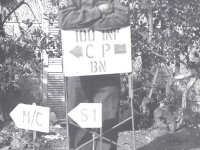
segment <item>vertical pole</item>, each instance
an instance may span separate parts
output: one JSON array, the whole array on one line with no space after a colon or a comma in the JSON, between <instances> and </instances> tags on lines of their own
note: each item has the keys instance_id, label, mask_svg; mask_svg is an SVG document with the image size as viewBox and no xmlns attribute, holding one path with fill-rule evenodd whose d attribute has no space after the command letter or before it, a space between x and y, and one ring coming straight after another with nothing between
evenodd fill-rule
<instances>
[{"instance_id":1,"label":"vertical pole","mask_svg":"<svg viewBox=\"0 0 200 150\"><path fill-rule=\"evenodd\" d=\"M42 29L44 32L44 8L43 8L41 0L38 0L38 3L42 14L41 18L42 16Z\"/></svg>"},{"instance_id":2,"label":"vertical pole","mask_svg":"<svg viewBox=\"0 0 200 150\"><path fill-rule=\"evenodd\" d=\"M67 79L64 75L64 84L65 98L65 104L66 118L66 127L67 141L67 150L71 149L70 148L70 146L69 139L70 141L69 136L69 127L68 112L68 105L67 101L68 103L67 94Z\"/></svg>"},{"instance_id":3,"label":"vertical pole","mask_svg":"<svg viewBox=\"0 0 200 150\"><path fill-rule=\"evenodd\" d=\"M154 76L153 83L152 81L152 86L149 93L148 97L151 103L151 98L153 93L154 87L158 76L159 70L159 66L157 66L156 72ZM155 64L155 66L156 66L156 65Z\"/></svg>"},{"instance_id":4,"label":"vertical pole","mask_svg":"<svg viewBox=\"0 0 200 150\"><path fill-rule=\"evenodd\" d=\"M35 143L36 135L36 131L33 131L33 150L35 150Z\"/></svg>"},{"instance_id":5,"label":"vertical pole","mask_svg":"<svg viewBox=\"0 0 200 150\"><path fill-rule=\"evenodd\" d=\"M0 1L0 34L1 36L3 31L2 20L2 4L1 0Z\"/></svg>"},{"instance_id":6,"label":"vertical pole","mask_svg":"<svg viewBox=\"0 0 200 150\"><path fill-rule=\"evenodd\" d=\"M131 101L131 110L132 124L132 150L136 150L135 141L135 130L134 121L134 117L133 102L133 74L132 73L128 76L129 90L129 97ZM130 2L134 3L134 0L133 0Z\"/></svg>"},{"instance_id":7,"label":"vertical pole","mask_svg":"<svg viewBox=\"0 0 200 150\"><path fill-rule=\"evenodd\" d=\"M148 11L148 15L149 29L149 35L148 42L151 43L153 34L153 12L151 7Z\"/></svg>"},{"instance_id":8,"label":"vertical pole","mask_svg":"<svg viewBox=\"0 0 200 150\"><path fill-rule=\"evenodd\" d=\"M129 84L129 97L131 101L131 108L132 122L132 137L133 139L132 142L133 140L132 145L132 150L136 150L135 141L135 134L134 121L134 117L133 102L133 78L132 73L131 76L130 74L128 78Z\"/></svg>"},{"instance_id":9,"label":"vertical pole","mask_svg":"<svg viewBox=\"0 0 200 150\"><path fill-rule=\"evenodd\" d=\"M103 150L102 137L102 126L100 129L100 150Z\"/></svg>"},{"instance_id":10,"label":"vertical pole","mask_svg":"<svg viewBox=\"0 0 200 150\"><path fill-rule=\"evenodd\" d=\"M103 142L102 144L103 141L102 140L103 136L102 138L102 134L103 122L102 124L102 125L100 129L100 150L103 150ZM102 104L102 102L99 103ZM103 121L103 119L101 120ZM103 116L103 115L102 114L102 116Z\"/></svg>"},{"instance_id":11,"label":"vertical pole","mask_svg":"<svg viewBox=\"0 0 200 150\"><path fill-rule=\"evenodd\" d=\"M36 131L33 131L33 150L37 149L35 147L36 134ZM36 106L36 104L34 103L31 105Z\"/></svg>"},{"instance_id":12,"label":"vertical pole","mask_svg":"<svg viewBox=\"0 0 200 150\"><path fill-rule=\"evenodd\" d=\"M92 150L95 150L95 136L96 138L95 134L95 130L93 128L93 136L92 134L93 138L93 145Z\"/></svg>"},{"instance_id":13,"label":"vertical pole","mask_svg":"<svg viewBox=\"0 0 200 150\"><path fill-rule=\"evenodd\" d=\"M43 106L47 106L47 91L48 93L47 88L48 80L47 82L48 78L47 80L48 76L48 56L45 51L42 51L43 66L41 67L43 67L42 74L42 104Z\"/></svg>"}]
</instances>

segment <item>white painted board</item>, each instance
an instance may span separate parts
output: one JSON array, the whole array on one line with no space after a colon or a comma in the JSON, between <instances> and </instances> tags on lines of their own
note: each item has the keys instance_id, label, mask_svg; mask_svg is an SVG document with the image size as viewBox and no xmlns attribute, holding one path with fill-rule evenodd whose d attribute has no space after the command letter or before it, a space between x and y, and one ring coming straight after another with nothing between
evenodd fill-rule
<instances>
[{"instance_id":1,"label":"white painted board","mask_svg":"<svg viewBox=\"0 0 200 150\"><path fill-rule=\"evenodd\" d=\"M101 128L102 126L102 104L100 103L81 103L68 113L68 114L80 127L85 128Z\"/></svg>"},{"instance_id":2,"label":"white painted board","mask_svg":"<svg viewBox=\"0 0 200 150\"><path fill-rule=\"evenodd\" d=\"M18 104L13 110L10 114L11 117L17 126L19 128L36 131L44 132L48 133L49 131L49 125L50 121L49 120L50 108L46 107L37 106L31 105L22 104Z\"/></svg>"},{"instance_id":3,"label":"white painted board","mask_svg":"<svg viewBox=\"0 0 200 150\"><path fill-rule=\"evenodd\" d=\"M74 31L62 31L62 40L63 52L64 72L65 76L73 76L96 75L106 74L123 73L132 72L131 53L131 33L129 25L128 27L122 28L118 30L96 31L85 29L78 30Z\"/></svg>"}]
</instances>

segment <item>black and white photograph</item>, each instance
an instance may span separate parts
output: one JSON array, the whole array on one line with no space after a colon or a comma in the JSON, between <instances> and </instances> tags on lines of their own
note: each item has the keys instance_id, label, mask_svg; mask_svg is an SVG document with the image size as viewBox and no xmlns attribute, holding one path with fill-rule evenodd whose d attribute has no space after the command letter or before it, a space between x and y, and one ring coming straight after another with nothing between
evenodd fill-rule
<instances>
[{"instance_id":1,"label":"black and white photograph","mask_svg":"<svg viewBox=\"0 0 200 150\"><path fill-rule=\"evenodd\" d=\"M200 150L200 0L0 0L0 150Z\"/></svg>"}]
</instances>

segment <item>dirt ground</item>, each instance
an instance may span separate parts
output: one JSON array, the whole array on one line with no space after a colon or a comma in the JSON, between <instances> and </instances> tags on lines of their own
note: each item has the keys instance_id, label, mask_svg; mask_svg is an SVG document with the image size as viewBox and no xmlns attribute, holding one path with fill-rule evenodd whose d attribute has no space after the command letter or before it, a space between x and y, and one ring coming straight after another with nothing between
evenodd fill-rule
<instances>
[{"instance_id":1,"label":"dirt ground","mask_svg":"<svg viewBox=\"0 0 200 150\"><path fill-rule=\"evenodd\" d=\"M136 146L137 150L200 150L200 129L197 127L190 127L184 128L174 133L170 133L163 129L155 128L157 127L153 127L146 130L135 131L135 136ZM6 124L6 126L1 129L0 136L0 150L31 150L33 147L33 131L28 131L16 128L14 124L15 123L11 122ZM36 150L66 150L67 146L66 129L67 128L58 125L54 126L51 126L49 136L42 133L37 132L36 144ZM119 133L119 137L118 144L119 144L129 149L132 147L133 138L132 137L132 131L125 131ZM118 147L118 150L125 150L121 147Z\"/></svg>"},{"instance_id":2,"label":"dirt ground","mask_svg":"<svg viewBox=\"0 0 200 150\"><path fill-rule=\"evenodd\" d=\"M144 131L137 131L135 132L136 136L135 141L136 139L136 146L137 150L200 150L200 132L199 128L184 128L174 133L170 133L168 132L164 129L154 128L149 129ZM120 134L119 139L119 143L127 147L130 147L131 145L132 137L131 132L124 132ZM117 149L120 150L124 150L122 149Z\"/></svg>"}]
</instances>

